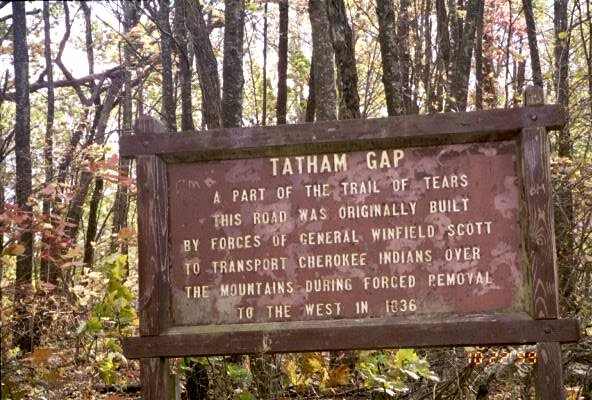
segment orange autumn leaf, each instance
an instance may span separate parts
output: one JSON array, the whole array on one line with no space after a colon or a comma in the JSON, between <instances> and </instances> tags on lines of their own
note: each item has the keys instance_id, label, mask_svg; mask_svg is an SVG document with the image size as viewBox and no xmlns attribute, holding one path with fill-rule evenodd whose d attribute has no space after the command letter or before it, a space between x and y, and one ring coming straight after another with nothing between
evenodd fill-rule
<instances>
[{"instance_id":1,"label":"orange autumn leaf","mask_svg":"<svg viewBox=\"0 0 592 400\"><path fill-rule=\"evenodd\" d=\"M53 351L51 348L38 348L33 351L33 352L31 356L31 360L33 364L37 366L46 363L52 355Z\"/></svg>"},{"instance_id":2,"label":"orange autumn leaf","mask_svg":"<svg viewBox=\"0 0 592 400\"><path fill-rule=\"evenodd\" d=\"M335 386L346 385L349 383L349 379L350 373L349 368L345 365L340 365L333 369L330 373L329 386Z\"/></svg>"}]
</instances>

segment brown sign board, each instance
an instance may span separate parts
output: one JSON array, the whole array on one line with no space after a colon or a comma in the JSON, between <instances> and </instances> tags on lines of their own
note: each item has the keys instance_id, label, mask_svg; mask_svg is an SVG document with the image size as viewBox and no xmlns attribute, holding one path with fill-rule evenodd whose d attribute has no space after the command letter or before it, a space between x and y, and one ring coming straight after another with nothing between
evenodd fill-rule
<instances>
[{"instance_id":1,"label":"brown sign board","mask_svg":"<svg viewBox=\"0 0 592 400\"><path fill-rule=\"evenodd\" d=\"M266 322L322 320L373 318L421 318L426 314L525 311L524 286L519 228L519 189L515 141L405 148L171 164L167 167L171 261L171 313L173 325L250 324Z\"/></svg>"},{"instance_id":2,"label":"brown sign board","mask_svg":"<svg viewBox=\"0 0 592 400\"><path fill-rule=\"evenodd\" d=\"M128 357L150 357L417 346L555 342L577 340L577 323L573 320L558 320L557 292L547 138L546 130L561 127L564 117L562 109L553 105L513 109L269 127L168 134L149 128L121 140L120 154L138 159L138 183L140 306L140 337L123 340Z\"/></svg>"}]
</instances>

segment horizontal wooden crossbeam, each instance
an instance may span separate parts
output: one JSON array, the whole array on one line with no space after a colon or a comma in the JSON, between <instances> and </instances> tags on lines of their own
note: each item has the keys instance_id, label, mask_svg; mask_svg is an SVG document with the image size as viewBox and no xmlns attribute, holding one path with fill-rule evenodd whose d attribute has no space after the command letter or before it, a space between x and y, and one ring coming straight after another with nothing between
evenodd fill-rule
<instances>
[{"instance_id":1,"label":"horizontal wooden crossbeam","mask_svg":"<svg viewBox=\"0 0 592 400\"><path fill-rule=\"evenodd\" d=\"M479 142L514 138L523 128L542 127L549 129L560 129L565 123L565 113L562 107L555 105L547 105L512 109L497 109L464 113L446 113L418 116L404 116L375 119L364 119L262 127L220 129L163 134L147 132L141 135L133 135L120 138L120 156L125 157L159 154L170 161L194 161L212 159L244 158L280 154L295 154L299 152L326 152L374 149L396 146L424 146L457 143Z\"/></svg>"},{"instance_id":2,"label":"horizontal wooden crossbeam","mask_svg":"<svg viewBox=\"0 0 592 400\"><path fill-rule=\"evenodd\" d=\"M159 336L123 337L124 354L129 358L170 357L234 354L295 352L304 349L311 351L327 351L357 349L369 349L415 347L526 344L540 342L570 342L577 341L579 334L577 320L571 319L555 320L533 320L520 315L509 314L498 317L456 319L449 322L444 321L430 322L423 321L399 322L382 320L378 323L361 320L351 321L346 324L329 328L304 326L298 328L272 329L261 327L257 331L239 326L234 331L199 333L190 331L197 328L186 328L174 333Z\"/></svg>"}]
</instances>

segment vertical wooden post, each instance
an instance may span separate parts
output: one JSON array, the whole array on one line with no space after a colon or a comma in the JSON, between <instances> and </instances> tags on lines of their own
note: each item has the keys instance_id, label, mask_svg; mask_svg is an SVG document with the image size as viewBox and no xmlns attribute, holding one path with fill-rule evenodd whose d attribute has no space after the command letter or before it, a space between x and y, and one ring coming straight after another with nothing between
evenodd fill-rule
<instances>
[{"instance_id":1,"label":"vertical wooden post","mask_svg":"<svg viewBox=\"0 0 592 400\"><path fill-rule=\"evenodd\" d=\"M168 203L166 165L158 156L154 155L137 156L138 198L137 202L138 216L138 251L139 273L139 302L140 336L158 335L167 329L170 319L170 303L168 298L169 272L168 225ZM168 359L164 358L140 359L142 391L146 400L176 399L177 395L176 384L170 372ZM135 125L135 134L140 135L164 133L166 129L158 120L142 115Z\"/></svg>"},{"instance_id":2,"label":"vertical wooden post","mask_svg":"<svg viewBox=\"0 0 592 400\"><path fill-rule=\"evenodd\" d=\"M555 247L551 176L550 175L550 150L546 127L523 129L521 133L521 160L525 199L527 204L527 216L528 228L526 244L527 257L530 265L533 295L532 313L535 319L554 319L559 317L558 292L557 286L558 278ZM556 400L565 398L563 385L560 344L556 342L543 342L537 344L537 366L536 395L538 400ZM544 92L541 87L529 86L524 91L525 106L544 105ZM539 116L534 113L528 117L535 122Z\"/></svg>"}]
</instances>

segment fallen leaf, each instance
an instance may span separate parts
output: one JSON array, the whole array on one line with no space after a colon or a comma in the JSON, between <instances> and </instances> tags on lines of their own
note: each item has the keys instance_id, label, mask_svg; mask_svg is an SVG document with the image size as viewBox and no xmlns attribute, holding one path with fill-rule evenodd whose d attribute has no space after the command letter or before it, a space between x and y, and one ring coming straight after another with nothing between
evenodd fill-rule
<instances>
[{"instance_id":1,"label":"fallen leaf","mask_svg":"<svg viewBox=\"0 0 592 400\"><path fill-rule=\"evenodd\" d=\"M349 379L350 373L349 368L345 365L340 365L333 369L330 374L329 386L335 386L346 385L349 383Z\"/></svg>"},{"instance_id":2,"label":"fallen leaf","mask_svg":"<svg viewBox=\"0 0 592 400\"><path fill-rule=\"evenodd\" d=\"M54 351L50 348L38 348L33 351L33 352L31 356L32 363L37 366L41 365L47 362L51 356L53 352Z\"/></svg>"}]
</instances>

